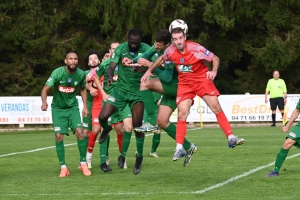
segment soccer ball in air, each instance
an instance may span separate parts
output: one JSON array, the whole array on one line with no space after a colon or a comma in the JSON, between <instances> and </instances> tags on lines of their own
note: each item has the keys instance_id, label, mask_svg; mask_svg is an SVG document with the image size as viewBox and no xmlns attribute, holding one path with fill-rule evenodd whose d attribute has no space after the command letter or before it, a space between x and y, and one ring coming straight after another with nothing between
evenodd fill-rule
<instances>
[{"instance_id":1,"label":"soccer ball in air","mask_svg":"<svg viewBox=\"0 0 300 200\"><path fill-rule=\"evenodd\" d=\"M184 23L186 22L180 19L175 19L177 20L172 21L169 27L169 31L171 34L171 30L175 28L182 28L185 34L188 32L188 27L186 23Z\"/></svg>"}]
</instances>

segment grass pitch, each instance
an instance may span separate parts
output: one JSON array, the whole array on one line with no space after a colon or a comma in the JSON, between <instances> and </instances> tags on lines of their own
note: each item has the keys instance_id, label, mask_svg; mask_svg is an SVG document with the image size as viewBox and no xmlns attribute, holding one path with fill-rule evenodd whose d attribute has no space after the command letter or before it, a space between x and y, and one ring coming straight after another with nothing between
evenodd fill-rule
<instances>
[{"instance_id":1,"label":"grass pitch","mask_svg":"<svg viewBox=\"0 0 300 200\"><path fill-rule=\"evenodd\" d=\"M56 154L53 131L38 131L8 132L0 133L1 146L0 151L0 199L105 199L170 199L174 200L199 199L298 199L300 195L298 188L298 179L300 182L299 151L294 147L289 151L288 158L283 165L279 177L265 178L266 174L272 169L276 156L284 141L286 134L281 132L280 127L244 127L234 128L234 133L246 140L245 144L234 149L229 149L225 137L220 128L205 128L201 129L189 129L186 138L197 145L198 149L188 166L183 167L183 159L175 162L170 161L174 153L175 143L166 133L162 133L160 146L157 151L159 158L153 158L149 157L152 135L148 133L145 140L143 168L140 174L135 175L131 172L135 161L134 153L135 149L135 139L132 138L130 148L127 155L127 161L128 169L120 169L117 165L118 152L115 132L111 131L110 156L110 165L114 171L106 174L99 169L99 144L94 145L92 177L84 177L78 169L79 155L75 136L71 135L65 138L66 163L71 175L65 178L58 178L60 168Z\"/></svg>"}]
</instances>

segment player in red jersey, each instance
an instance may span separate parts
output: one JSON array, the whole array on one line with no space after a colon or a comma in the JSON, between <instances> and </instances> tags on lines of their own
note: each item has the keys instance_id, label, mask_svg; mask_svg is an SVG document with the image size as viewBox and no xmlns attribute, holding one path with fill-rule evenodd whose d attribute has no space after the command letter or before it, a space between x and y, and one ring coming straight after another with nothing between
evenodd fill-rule
<instances>
[{"instance_id":1,"label":"player in red jersey","mask_svg":"<svg viewBox=\"0 0 300 200\"><path fill-rule=\"evenodd\" d=\"M153 69L154 69L165 61L168 62L172 61L176 67L179 74L178 78L179 80L176 101L178 108L178 117L176 133L176 141L177 145L175 154L181 150L184 138L186 134L186 121L190 107L192 106L194 97L197 95L203 99L215 115L220 126L228 139L229 148L234 148L235 146L243 144L246 141L242 138L238 138L233 135L231 126L226 117L217 98L220 94L212 81L213 81L216 76L219 65L219 58L200 44L186 40L186 36L181 28L175 28L171 30L172 38L172 43L165 51L164 55L158 59L153 64L144 75L141 80L143 82L149 78ZM212 70L208 72L208 68L204 63L204 61L212 62ZM186 156L186 162L189 162L193 153L192 151L191 154Z\"/></svg>"}]
</instances>

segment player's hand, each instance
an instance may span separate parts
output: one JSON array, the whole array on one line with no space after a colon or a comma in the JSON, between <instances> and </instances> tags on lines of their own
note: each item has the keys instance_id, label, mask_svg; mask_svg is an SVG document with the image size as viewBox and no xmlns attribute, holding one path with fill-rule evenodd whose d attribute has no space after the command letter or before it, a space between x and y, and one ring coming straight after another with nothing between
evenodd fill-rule
<instances>
[{"instance_id":1,"label":"player's hand","mask_svg":"<svg viewBox=\"0 0 300 200\"><path fill-rule=\"evenodd\" d=\"M147 80L148 80L151 75L151 71L147 70L143 76L140 81L143 83Z\"/></svg>"},{"instance_id":2,"label":"player's hand","mask_svg":"<svg viewBox=\"0 0 300 200\"><path fill-rule=\"evenodd\" d=\"M265 99L265 103L267 104L268 103L268 99Z\"/></svg>"},{"instance_id":3,"label":"player's hand","mask_svg":"<svg viewBox=\"0 0 300 200\"><path fill-rule=\"evenodd\" d=\"M215 76L216 78L217 72L218 71L213 71L215 70L206 72L207 79L212 80L214 80Z\"/></svg>"},{"instance_id":4,"label":"player's hand","mask_svg":"<svg viewBox=\"0 0 300 200\"><path fill-rule=\"evenodd\" d=\"M47 111L48 105L47 103L43 104L42 103L41 110L43 111Z\"/></svg>"},{"instance_id":5,"label":"player's hand","mask_svg":"<svg viewBox=\"0 0 300 200\"><path fill-rule=\"evenodd\" d=\"M128 65L128 64L132 63L132 60L126 57L122 59L122 64Z\"/></svg>"},{"instance_id":6,"label":"player's hand","mask_svg":"<svg viewBox=\"0 0 300 200\"><path fill-rule=\"evenodd\" d=\"M110 84L114 81L113 78L114 77L108 77L106 84L106 85L108 88Z\"/></svg>"},{"instance_id":7,"label":"player's hand","mask_svg":"<svg viewBox=\"0 0 300 200\"><path fill-rule=\"evenodd\" d=\"M148 60L143 58L139 58L137 62L139 65L144 66L150 67L152 63Z\"/></svg>"},{"instance_id":8,"label":"player's hand","mask_svg":"<svg viewBox=\"0 0 300 200\"><path fill-rule=\"evenodd\" d=\"M284 97L284 105L286 105L287 101L286 97L285 99Z\"/></svg>"},{"instance_id":9,"label":"player's hand","mask_svg":"<svg viewBox=\"0 0 300 200\"><path fill-rule=\"evenodd\" d=\"M286 126L282 127L282 131L285 132L287 132L289 130L289 126L285 125Z\"/></svg>"},{"instance_id":10,"label":"player's hand","mask_svg":"<svg viewBox=\"0 0 300 200\"><path fill-rule=\"evenodd\" d=\"M91 87L89 91L90 91L91 96L96 96L99 94L97 92L98 90L92 87Z\"/></svg>"},{"instance_id":11,"label":"player's hand","mask_svg":"<svg viewBox=\"0 0 300 200\"><path fill-rule=\"evenodd\" d=\"M82 116L87 117L89 114L89 112L87 108L85 106L82 111Z\"/></svg>"},{"instance_id":12,"label":"player's hand","mask_svg":"<svg viewBox=\"0 0 300 200\"><path fill-rule=\"evenodd\" d=\"M109 95L106 93L104 93L103 95L102 93L103 101L106 102L106 100L107 100Z\"/></svg>"}]
</instances>

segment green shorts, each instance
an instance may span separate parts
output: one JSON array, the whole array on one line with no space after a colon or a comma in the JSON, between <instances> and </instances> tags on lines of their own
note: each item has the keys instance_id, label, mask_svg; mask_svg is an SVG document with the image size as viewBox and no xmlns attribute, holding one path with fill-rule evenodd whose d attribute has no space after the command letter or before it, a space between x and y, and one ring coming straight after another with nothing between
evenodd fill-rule
<instances>
[{"instance_id":1,"label":"green shorts","mask_svg":"<svg viewBox=\"0 0 300 200\"><path fill-rule=\"evenodd\" d=\"M177 107L176 101L176 97L164 95L163 96L161 100L160 105L167 106L171 108L172 108L173 112Z\"/></svg>"},{"instance_id":2,"label":"green shorts","mask_svg":"<svg viewBox=\"0 0 300 200\"><path fill-rule=\"evenodd\" d=\"M135 103L139 102L143 102L143 101L140 95L136 94L137 95L129 94L127 93L115 87L114 87L107 100L106 103L108 103L112 105L118 109L119 110L123 110L127 104L129 104L128 105L130 109L131 110Z\"/></svg>"},{"instance_id":3,"label":"green shorts","mask_svg":"<svg viewBox=\"0 0 300 200\"><path fill-rule=\"evenodd\" d=\"M64 134L69 135L69 131L68 128L70 127L73 134L75 133L75 129L78 128L82 128L81 118L80 117L79 108L77 107L73 107L75 108L65 109L52 109L52 118L54 130L55 134Z\"/></svg>"},{"instance_id":4,"label":"green shorts","mask_svg":"<svg viewBox=\"0 0 300 200\"><path fill-rule=\"evenodd\" d=\"M161 80L161 83L164 91L164 95L165 95L176 98L177 95L178 79L173 79L169 82L165 82Z\"/></svg>"},{"instance_id":5,"label":"green shorts","mask_svg":"<svg viewBox=\"0 0 300 200\"><path fill-rule=\"evenodd\" d=\"M89 111L89 115L86 117L83 116L82 119L82 125L84 130L92 130L92 103L91 101L87 101L88 111Z\"/></svg>"},{"instance_id":6,"label":"green shorts","mask_svg":"<svg viewBox=\"0 0 300 200\"><path fill-rule=\"evenodd\" d=\"M125 119L128 118L132 118L131 111L128 105L127 104L123 110L119 110L111 115L112 116L108 119L108 123L111 124L118 124L116 123L121 122Z\"/></svg>"},{"instance_id":7,"label":"green shorts","mask_svg":"<svg viewBox=\"0 0 300 200\"><path fill-rule=\"evenodd\" d=\"M295 141L297 142L294 144L295 147L300 148L300 127L299 122L286 137L287 138L289 138Z\"/></svg>"}]
</instances>

